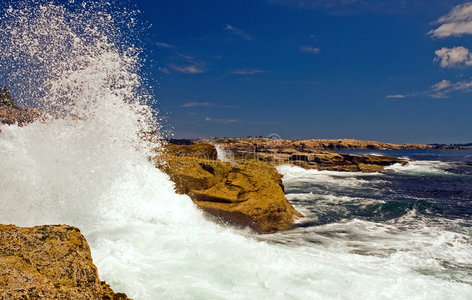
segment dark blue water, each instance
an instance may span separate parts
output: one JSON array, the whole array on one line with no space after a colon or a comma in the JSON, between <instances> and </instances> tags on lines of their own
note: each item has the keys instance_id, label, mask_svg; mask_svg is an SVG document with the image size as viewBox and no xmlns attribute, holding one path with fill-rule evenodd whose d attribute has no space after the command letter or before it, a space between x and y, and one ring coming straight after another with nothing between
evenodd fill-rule
<instances>
[{"instance_id":1,"label":"dark blue water","mask_svg":"<svg viewBox=\"0 0 472 300\"><path fill-rule=\"evenodd\" d=\"M281 243L302 245L315 244L327 249L343 249L344 252L370 256L383 257L395 260L400 257L402 261L411 259L411 271L420 274L472 285L472 149L464 150L346 151L340 153L367 154L377 154L408 158L409 162L407 166L393 165L384 173L337 172L309 170L290 166L281 166L277 168L283 177L287 199L306 216L300 220L294 229L277 234L267 239Z\"/></svg>"},{"instance_id":2,"label":"dark blue water","mask_svg":"<svg viewBox=\"0 0 472 300\"><path fill-rule=\"evenodd\" d=\"M387 221L404 215L413 210L422 215L442 217L452 219L462 219L467 221L472 219L472 149L466 150L414 150L374 151L370 150L348 151L342 151L342 153L389 155L411 159L408 166L393 166L386 172L382 174L371 174L332 172L313 172L313 177L300 175L299 179L286 182L287 193L292 202L305 208L316 214L317 218L300 224L300 226L308 226L340 221L340 220L356 218L379 222ZM327 197L331 199L346 199L341 205L338 201L325 201L320 205L316 205L317 196L319 201Z\"/></svg>"}]
</instances>

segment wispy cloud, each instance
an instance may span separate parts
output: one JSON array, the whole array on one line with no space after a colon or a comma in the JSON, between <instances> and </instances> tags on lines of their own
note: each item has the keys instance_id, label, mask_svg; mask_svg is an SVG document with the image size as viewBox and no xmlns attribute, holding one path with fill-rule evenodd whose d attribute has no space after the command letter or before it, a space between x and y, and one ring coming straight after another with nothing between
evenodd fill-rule
<instances>
[{"instance_id":1,"label":"wispy cloud","mask_svg":"<svg viewBox=\"0 0 472 300\"><path fill-rule=\"evenodd\" d=\"M242 30L235 27L229 24L226 24L225 29L227 31L242 38L246 40L252 40L253 38L253 37Z\"/></svg>"},{"instance_id":2,"label":"wispy cloud","mask_svg":"<svg viewBox=\"0 0 472 300\"><path fill-rule=\"evenodd\" d=\"M441 91L448 88L452 85L452 82L448 80L443 80L439 82L438 82L432 86L432 90L438 92L436 91Z\"/></svg>"},{"instance_id":3,"label":"wispy cloud","mask_svg":"<svg viewBox=\"0 0 472 300\"><path fill-rule=\"evenodd\" d=\"M300 46L300 51L305 53L314 54L318 54L320 52L320 48L311 46L302 46L301 48Z\"/></svg>"},{"instance_id":4,"label":"wispy cloud","mask_svg":"<svg viewBox=\"0 0 472 300\"><path fill-rule=\"evenodd\" d=\"M227 105L223 105L215 103L209 102L189 102L179 106L183 108L203 107L208 107L223 108L236 109L237 107L238 106Z\"/></svg>"},{"instance_id":5,"label":"wispy cloud","mask_svg":"<svg viewBox=\"0 0 472 300\"><path fill-rule=\"evenodd\" d=\"M208 102L189 102L179 106L182 107L187 108L192 107L211 107L215 104Z\"/></svg>"},{"instance_id":6,"label":"wispy cloud","mask_svg":"<svg viewBox=\"0 0 472 300\"><path fill-rule=\"evenodd\" d=\"M231 74L242 75L252 75L261 73L265 73L267 72L266 70L256 69L236 69L238 70L233 70L230 72Z\"/></svg>"},{"instance_id":7,"label":"wispy cloud","mask_svg":"<svg viewBox=\"0 0 472 300\"><path fill-rule=\"evenodd\" d=\"M436 56L434 61L436 62L439 61L441 67L446 68L451 68L465 66L472 66L472 53L466 48L462 46L458 46L460 47L446 48L444 47L440 49L435 51Z\"/></svg>"},{"instance_id":8,"label":"wispy cloud","mask_svg":"<svg viewBox=\"0 0 472 300\"><path fill-rule=\"evenodd\" d=\"M166 48L168 49L175 48L175 46L167 43L161 42L157 42L156 45L160 48Z\"/></svg>"},{"instance_id":9,"label":"wispy cloud","mask_svg":"<svg viewBox=\"0 0 472 300\"><path fill-rule=\"evenodd\" d=\"M196 59L192 56L188 55L186 55L181 53L177 53L178 56L186 60L191 61Z\"/></svg>"},{"instance_id":10,"label":"wispy cloud","mask_svg":"<svg viewBox=\"0 0 472 300\"><path fill-rule=\"evenodd\" d=\"M444 79L434 84L428 89L424 91L417 92L406 94L394 94L386 96L386 98L391 99L399 99L417 97L426 97L438 99L442 99L450 97L451 94L455 92L472 93L472 79L462 81L454 82Z\"/></svg>"},{"instance_id":11,"label":"wispy cloud","mask_svg":"<svg viewBox=\"0 0 472 300\"><path fill-rule=\"evenodd\" d=\"M207 122L222 124L229 124L238 122L240 120L234 119L228 119L214 118L206 117L205 120Z\"/></svg>"},{"instance_id":12,"label":"wispy cloud","mask_svg":"<svg viewBox=\"0 0 472 300\"><path fill-rule=\"evenodd\" d=\"M467 34L472 34L472 2L468 2L463 4L462 4L455 7L447 14L441 17L437 21L438 27L430 31L429 34L434 37L439 38L444 38L452 36L461 36Z\"/></svg>"},{"instance_id":13,"label":"wispy cloud","mask_svg":"<svg viewBox=\"0 0 472 300\"><path fill-rule=\"evenodd\" d=\"M195 64L183 65L169 64L169 66L168 67L177 72L185 74L197 74L204 73L205 71L204 64L202 63L193 63Z\"/></svg>"},{"instance_id":14,"label":"wispy cloud","mask_svg":"<svg viewBox=\"0 0 472 300\"><path fill-rule=\"evenodd\" d=\"M451 93L458 91L463 92L472 92L472 80L468 80L456 82L455 83L448 80L442 80L431 87L432 92L429 95L433 98L445 98L449 97Z\"/></svg>"},{"instance_id":15,"label":"wispy cloud","mask_svg":"<svg viewBox=\"0 0 472 300\"><path fill-rule=\"evenodd\" d=\"M388 95L384 98L391 99L402 99L407 97L407 95L399 94L391 94L393 95Z\"/></svg>"},{"instance_id":16,"label":"wispy cloud","mask_svg":"<svg viewBox=\"0 0 472 300\"><path fill-rule=\"evenodd\" d=\"M269 125L280 124L280 122L262 121L251 121L235 119L223 119L207 117L203 120L205 120L205 122L215 123L222 124L230 124L237 123L255 125Z\"/></svg>"}]
</instances>

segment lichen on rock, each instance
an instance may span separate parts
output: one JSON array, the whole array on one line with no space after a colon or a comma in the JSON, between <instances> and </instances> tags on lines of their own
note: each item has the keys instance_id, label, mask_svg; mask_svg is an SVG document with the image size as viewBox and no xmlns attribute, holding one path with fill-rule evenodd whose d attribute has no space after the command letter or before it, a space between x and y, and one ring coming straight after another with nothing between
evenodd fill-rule
<instances>
[{"instance_id":1,"label":"lichen on rock","mask_svg":"<svg viewBox=\"0 0 472 300\"><path fill-rule=\"evenodd\" d=\"M104 281L100 281L97 269L93 263L88 243L77 228L65 225L47 225L32 227L18 227L14 225L0 225L0 285L0 299L104 299L122 300L129 299L124 293L115 293Z\"/></svg>"},{"instance_id":2,"label":"lichen on rock","mask_svg":"<svg viewBox=\"0 0 472 300\"><path fill-rule=\"evenodd\" d=\"M213 145L202 145L188 146L168 145L166 150L157 158L157 166L169 175L176 185L176 192L189 195L197 206L212 215L229 224L241 226L247 226L259 233L271 233L291 228L295 220L303 215L295 210L285 197L281 177L272 165L263 162L251 161L244 163L231 164L214 159L206 159L213 156L216 150Z\"/></svg>"}]
</instances>

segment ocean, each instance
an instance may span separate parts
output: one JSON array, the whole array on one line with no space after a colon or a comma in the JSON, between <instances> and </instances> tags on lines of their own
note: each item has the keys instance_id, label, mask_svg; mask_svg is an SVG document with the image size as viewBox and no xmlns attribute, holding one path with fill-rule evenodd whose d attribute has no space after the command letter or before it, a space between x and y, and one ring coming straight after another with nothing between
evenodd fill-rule
<instances>
[{"instance_id":1,"label":"ocean","mask_svg":"<svg viewBox=\"0 0 472 300\"><path fill-rule=\"evenodd\" d=\"M387 168L385 173L354 173L307 170L296 167L286 166L278 167L279 172L283 174L287 197L295 207L305 214L306 218L300 220L295 229L277 234L275 238L278 242L301 245L316 245L320 247L341 249L345 253L376 257L385 259L387 264L390 260L400 258L413 273L454 282L460 282L468 285L472 284L472 261L471 257L472 233L472 149L465 150L414 150L384 151L374 150L338 151L342 153L387 155L409 159L408 165L402 166L398 164Z\"/></svg>"},{"instance_id":2,"label":"ocean","mask_svg":"<svg viewBox=\"0 0 472 300\"><path fill-rule=\"evenodd\" d=\"M369 174L308 171L295 167L281 166L277 169L284 175L287 197L306 217L299 220L294 229L270 235L259 235L210 221L186 196L176 194L169 177L156 168L149 159L153 148L160 147L159 141L143 137L143 133L159 130L147 96L143 93L139 50L120 37L122 18L107 4L88 5L72 1L65 5L36 0L25 1L4 10L0 27L0 61L6 82L22 103L53 110L62 116L47 113L38 121L23 127L2 125L0 129L0 223L27 226L47 224L69 224L79 228L88 241L101 278L111 285L114 290L124 292L134 299L461 299L470 299L472 295L471 196L470 151L399 153L413 160L407 167L394 166L385 174Z\"/></svg>"}]
</instances>

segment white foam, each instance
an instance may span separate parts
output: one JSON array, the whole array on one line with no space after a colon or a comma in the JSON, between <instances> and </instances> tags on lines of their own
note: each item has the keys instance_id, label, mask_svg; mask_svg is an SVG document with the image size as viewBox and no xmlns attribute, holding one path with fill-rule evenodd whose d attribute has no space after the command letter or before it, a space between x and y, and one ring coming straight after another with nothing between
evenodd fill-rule
<instances>
[{"instance_id":1,"label":"white foam","mask_svg":"<svg viewBox=\"0 0 472 300\"><path fill-rule=\"evenodd\" d=\"M286 165L282 165L277 167L278 172L283 175L283 180L288 184L294 184L306 182L308 183L314 181L321 184L336 185L347 187L358 187L369 183L370 182L360 177L377 176L381 175L378 173L346 172L330 171L320 171L312 169L308 170L297 166Z\"/></svg>"},{"instance_id":2,"label":"white foam","mask_svg":"<svg viewBox=\"0 0 472 300\"><path fill-rule=\"evenodd\" d=\"M214 145L217 151L217 158L222 161L225 162L234 163L234 155L231 151L224 149L221 145L215 144L217 145Z\"/></svg>"},{"instance_id":3,"label":"white foam","mask_svg":"<svg viewBox=\"0 0 472 300\"><path fill-rule=\"evenodd\" d=\"M409 161L408 164L404 165L398 163L391 166L385 168L386 170L400 173L404 174L421 175L447 175L452 173L447 172L446 169L451 167L450 163L438 161Z\"/></svg>"}]
</instances>

